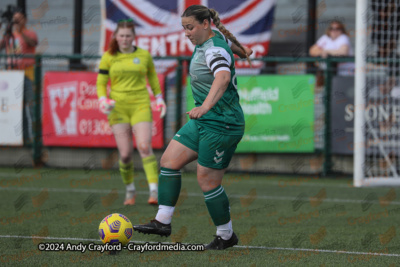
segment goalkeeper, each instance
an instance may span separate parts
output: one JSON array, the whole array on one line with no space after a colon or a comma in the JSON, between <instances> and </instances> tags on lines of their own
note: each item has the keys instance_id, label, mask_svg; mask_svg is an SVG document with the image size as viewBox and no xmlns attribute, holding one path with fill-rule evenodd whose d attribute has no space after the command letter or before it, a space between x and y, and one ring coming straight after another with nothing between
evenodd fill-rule
<instances>
[{"instance_id":1,"label":"goalkeeper","mask_svg":"<svg viewBox=\"0 0 400 267\"><path fill-rule=\"evenodd\" d=\"M115 138L120 157L119 167L123 182L126 186L126 194L124 205L135 205L136 192L134 182L134 170L132 157L133 149L132 131L134 135L138 150L142 160L150 191L149 204L158 204L158 165L151 146L152 134L152 114L149 95L146 86L146 76L157 100L157 107L161 112L161 119L166 115L166 105L163 99L159 83L151 55L147 51L132 45L135 38L135 31L132 19L119 21L108 50L102 57L99 67L99 73L97 79L97 90L100 111L108 115L108 120ZM109 98L107 98L107 82L111 80L111 90Z\"/></svg>"}]
</instances>

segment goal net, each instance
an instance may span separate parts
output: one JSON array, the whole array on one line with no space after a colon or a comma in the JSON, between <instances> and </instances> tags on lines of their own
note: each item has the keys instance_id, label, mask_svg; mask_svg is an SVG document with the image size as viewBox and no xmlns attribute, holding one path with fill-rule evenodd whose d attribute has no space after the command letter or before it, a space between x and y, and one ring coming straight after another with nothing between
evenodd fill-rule
<instances>
[{"instance_id":1,"label":"goal net","mask_svg":"<svg viewBox=\"0 0 400 267\"><path fill-rule=\"evenodd\" d=\"M400 0L357 0L356 7L356 38L355 61L356 65L355 78L355 101L354 112L355 116L354 133L354 186L358 187L365 186L391 186L400 185L400 90L399 79L400 69L398 48L400 24Z\"/></svg>"}]
</instances>

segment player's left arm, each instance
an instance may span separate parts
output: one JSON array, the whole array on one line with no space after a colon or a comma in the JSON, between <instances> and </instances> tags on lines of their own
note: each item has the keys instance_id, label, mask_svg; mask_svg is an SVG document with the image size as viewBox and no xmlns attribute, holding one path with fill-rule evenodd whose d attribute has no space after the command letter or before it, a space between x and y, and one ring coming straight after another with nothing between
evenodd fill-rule
<instances>
[{"instance_id":1,"label":"player's left arm","mask_svg":"<svg viewBox=\"0 0 400 267\"><path fill-rule=\"evenodd\" d=\"M148 59L147 74L147 78L153 93L156 98L156 106L157 110L161 111L160 118L162 118L165 116L167 107L162 94L159 81L158 79L153 60L150 54L148 54L149 60Z\"/></svg>"}]
</instances>

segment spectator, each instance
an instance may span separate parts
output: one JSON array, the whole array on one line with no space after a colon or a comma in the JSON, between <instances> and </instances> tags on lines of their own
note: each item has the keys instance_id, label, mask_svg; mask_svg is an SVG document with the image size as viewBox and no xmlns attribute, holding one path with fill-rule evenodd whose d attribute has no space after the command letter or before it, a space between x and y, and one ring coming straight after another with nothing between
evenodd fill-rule
<instances>
[{"instance_id":1,"label":"spectator","mask_svg":"<svg viewBox=\"0 0 400 267\"><path fill-rule=\"evenodd\" d=\"M321 57L325 58L329 56L353 56L353 52L348 34L344 25L340 21L334 20L330 24L326 31L325 35L319 38L317 42L309 50L310 56L317 57ZM337 67L338 73L339 75L346 76L354 74L354 63L339 63Z\"/></svg>"},{"instance_id":2,"label":"spectator","mask_svg":"<svg viewBox=\"0 0 400 267\"><path fill-rule=\"evenodd\" d=\"M23 132L24 144L32 143L33 139L32 123L34 116L33 117L34 103L33 85L34 77L34 70L35 58L29 58L19 57L20 55L35 54L35 48L39 42L35 32L26 28L26 23L27 21L26 14L21 11L16 11L13 16L12 20L13 26L12 32L9 34L6 33L0 43L0 50L5 48L8 55L10 55L7 60L8 69L25 70L23 99Z\"/></svg>"}]
</instances>

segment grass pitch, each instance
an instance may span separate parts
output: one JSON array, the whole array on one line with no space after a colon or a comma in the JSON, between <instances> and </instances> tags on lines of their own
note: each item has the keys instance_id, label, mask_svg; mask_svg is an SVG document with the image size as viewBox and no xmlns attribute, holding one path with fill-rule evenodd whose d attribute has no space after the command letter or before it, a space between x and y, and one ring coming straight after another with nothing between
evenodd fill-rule
<instances>
[{"instance_id":1,"label":"grass pitch","mask_svg":"<svg viewBox=\"0 0 400 267\"><path fill-rule=\"evenodd\" d=\"M240 240L238 246L222 251L188 252L182 251L156 252L150 251L142 253L125 250L115 256L97 252L40 252L37 245L42 242L60 242L76 244L100 243L97 230L100 222L106 215L116 212L124 214L135 224L145 223L154 218L158 208L147 204L148 188L143 173L136 173L135 182L138 193L135 207L123 207L124 187L118 172L107 170L13 169L0 169L1 208L0 213L0 265L59 266L81 265L102 266L132 266L140 265L175 266L283 266L395 266L400 261L400 202L397 197L398 190L394 188L353 188L351 178L323 179L307 176L282 176L239 174L225 174L223 185L230 199L233 227ZM139 244L150 242L197 244L207 244L214 238L215 228L208 214L202 193L197 183L195 174L183 172L181 193L172 222L172 234L169 238L133 233L132 242Z\"/></svg>"}]
</instances>

